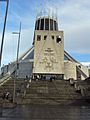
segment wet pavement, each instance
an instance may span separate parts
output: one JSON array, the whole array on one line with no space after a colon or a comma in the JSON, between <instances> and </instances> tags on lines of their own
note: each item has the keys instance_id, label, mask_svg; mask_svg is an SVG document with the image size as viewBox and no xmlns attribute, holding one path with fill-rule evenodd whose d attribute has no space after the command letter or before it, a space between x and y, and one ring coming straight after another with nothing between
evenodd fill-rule
<instances>
[{"instance_id":1,"label":"wet pavement","mask_svg":"<svg viewBox=\"0 0 90 120\"><path fill-rule=\"evenodd\" d=\"M0 116L0 120L90 120L90 105L86 104L88 105L72 106L68 106L52 105L26 105L18 106L12 109L5 109L3 110L3 114L1 118Z\"/></svg>"}]
</instances>

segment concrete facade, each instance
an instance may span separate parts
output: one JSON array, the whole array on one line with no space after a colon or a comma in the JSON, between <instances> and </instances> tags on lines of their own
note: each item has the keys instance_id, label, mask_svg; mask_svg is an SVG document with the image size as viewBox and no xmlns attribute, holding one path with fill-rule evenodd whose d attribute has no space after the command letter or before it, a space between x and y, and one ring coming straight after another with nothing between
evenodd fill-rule
<instances>
[{"instance_id":1,"label":"concrete facade","mask_svg":"<svg viewBox=\"0 0 90 120\"><path fill-rule=\"evenodd\" d=\"M87 67L82 65L81 64L81 69L88 77L89 75L89 71ZM81 80L84 80L85 79L81 74Z\"/></svg>"},{"instance_id":2,"label":"concrete facade","mask_svg":"<svg viewBox=\"0 0 90 120\"><path fill-rule=\"evenodd\" d=\"M76 72L76 64L74 62L68 61L65 60L64 63L64 78L67 79L72 78L76 80L77 79Z\"/></svg>"},{"instance_id":3,"label":"concrete facade","mask_svg":"<svg viewBox=\"0 0 90 120\"><path fill-rule=\"evenodd\" d=\"M64 38L63 31L46 31L42 30L44 31L37 30L36 32L35 30L35 36L34 51L34 64L33 71L34 75L35 73L48 74L64 74ZM58 43L56 42L56 38L60 36L61 37L61 41ZM36 40L38 39L37 37L38 35L41 36L41 40ZM43 37L47 36L46 37L46 38Z\"/></svg>"}]
</instances>

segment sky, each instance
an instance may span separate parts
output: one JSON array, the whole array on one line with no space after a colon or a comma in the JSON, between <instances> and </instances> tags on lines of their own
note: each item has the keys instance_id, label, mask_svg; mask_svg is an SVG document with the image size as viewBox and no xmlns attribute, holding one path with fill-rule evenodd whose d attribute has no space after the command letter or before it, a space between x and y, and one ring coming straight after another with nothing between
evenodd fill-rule
<instances>
[{"instance_id":1,"label":"sky","mask_svg":"<svg viewBox=\"0 0 90 120\"><path fill-rule=\"evenodd\" d=\"M36 16L40 11L42 9L46 9L47 11L56 12L57 12L59 28L59 30L63 30L64 32L64 49L77 60L84 63L85 62L90 63L90 0L9 0L9 6L7 22L5 35L3 52L2 59L2 66L3 64L7 64L10 62L14 61L16 58L16 52L18 36L11 33L14 32L18 32L19 28L20 20L22 24L21 36L20 47L20 51L19 55L22 55L28 49L32 46L34 30L35 24ZM1 2L0 0L0 42L1 44L2 31L3 27L3 23L5 12L5 6L6 6L5 2Z\"/></svg>"}]
</instances>

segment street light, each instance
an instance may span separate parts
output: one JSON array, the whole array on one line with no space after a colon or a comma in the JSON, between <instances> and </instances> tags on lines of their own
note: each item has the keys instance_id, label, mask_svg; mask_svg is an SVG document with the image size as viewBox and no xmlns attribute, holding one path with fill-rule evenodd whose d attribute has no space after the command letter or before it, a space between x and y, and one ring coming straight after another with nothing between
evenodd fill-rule
<instances>
[{"instance_id":1,"label":"street light","mask_svg":"<svg viewBox=\"0 0 90 120\"><path fill-rule=\"evenodd\" d=\"M20 39L21 33L21 21L20 23L19 32L12 32L12 34L18 34L18 36L19 34L18 39L17 52L16 65L16 78L17 76L17 71L19 68L19 63L18 59L19 53ZM16 82L14 78L14 85L13 98L13 103L15 103L15 95L16 91L15 93L16 89Z\"/></svg>"},{"instance_id":2,"label":"street light","mask_svg":"<svg viewBox=\"0 0 90 120\"><path fill-rule=\"evenodd\" d=\"M20 42L21 30L21 21L20 23L19 32L12 32L12 34L18 34L19 35L18 38L18 42L17 49L17 53L16 64L18 70L19 68L18 60L19 54L19 50Z\"/></svg>"},{"instance_id":3,"label":"street light","mask_svg":"<svg viewBox=\"0 0 90 120\"><path fill-rule=\"evenodd\" d=\"M6 23L8 11L9 0L0 0L0 2L6 2L6 9L4 21L3 31L2 36L1 42L0 55L0 70L1 72L1 62L3 49L4 37L5 33ZM2 112L0 112L2 116L3 103L2 102L1 111ZM0 74L1 74L2 73L0 73Z\"/></svg>"},{"instance_id":4,"label":"street light","mask_svg":"<svg viewBox=\"0 0 90 120\"><path fill-rule=\"evenodd\" d=\"M0 56L0 68L1 66L1 62L3 49L4 38L5 34L6 23L8 11L9 0L0 0L0 2L6 2L6 9L4 21L4 25L3 30L1 43Z\"/></svg>"}]
</instances>

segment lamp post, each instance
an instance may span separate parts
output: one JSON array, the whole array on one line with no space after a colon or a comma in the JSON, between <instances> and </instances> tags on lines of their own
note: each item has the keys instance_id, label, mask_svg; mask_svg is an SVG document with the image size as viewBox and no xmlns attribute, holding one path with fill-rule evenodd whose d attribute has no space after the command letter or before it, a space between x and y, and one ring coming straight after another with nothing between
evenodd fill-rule
<instances>
[{"instance_id":1,"label":"lamp post","mask_svg":"<svg viewBox=\"0 0 90 120\"><path fill-rule=\"evenodd\" d=\"M14 32L11 34L18 34L19 36L18 35L18 39L17 52L17 57L16 61L17 69L19 68L18 62L19 50L20 42L21 30L21 21L20 23L19 32Z\"/></svg>"},{"instance_id":2,"label":"lamp post","mask_svg":"<svg viewBox=\"0 0 90 120\"><path fill-rule=\"evenodd\" d=\"M20 23L19 32L14 32L11 34L16 34L17 35L18 33L18 39L17 52L16 65L16 78L17 76L17 71L19 68L19 64L18 60L19 52L20 41L21 31L21 21ZM13 98L13 103L15 103L15 99L16 87L16 82L14 78L14 85Z\"/></svg>"},{"instance_id":3,"label":"lamp post","mask_svg":"<svg viewBox=\"0 0 90 120\"><path fill-rule=\"evenodd\" d=\"M5 34L6 23L8 11L9 0L0 0L0 2L6 2L6 9L4 21L3 31L2 36L1 42L0 55L0 70L1 72L1 62L3 49L4 38ZM3 112L3 101L1 105L0 115L2 116ZM2 73L0 73L0 74L1 74Z\"/></svg>"},{"instance_id":4,"label":"lamp post","mask_svg":"<svg viewBox=\"0 0 90 120\"><path fill-rule=\"evenodd\" d=\"M8 10L9 0L0 0L0 2L6 2L6 9L4 21L4 25L3 30L1 43L0 56L0 68L1 66L1 62L3 49L4 38L5 34L6 23L8 12Z\"/></svg>"}]
</instances>

